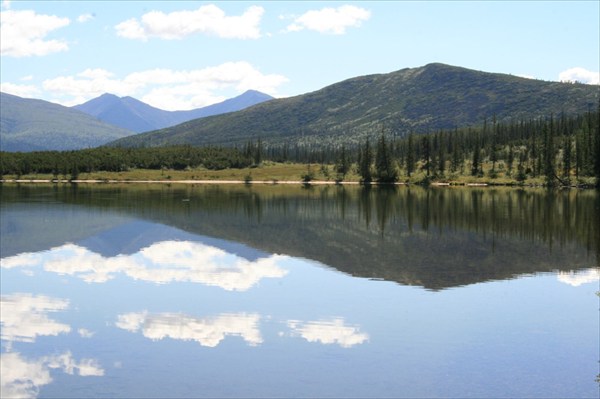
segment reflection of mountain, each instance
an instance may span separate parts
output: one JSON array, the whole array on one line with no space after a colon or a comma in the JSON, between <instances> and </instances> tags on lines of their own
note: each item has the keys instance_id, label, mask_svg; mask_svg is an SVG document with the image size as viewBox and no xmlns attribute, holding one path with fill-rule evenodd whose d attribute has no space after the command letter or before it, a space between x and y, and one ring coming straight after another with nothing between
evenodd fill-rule
<instances>
[{"instance_id":1,"label":"reflection of mountain","mask_svg":"<svg viewBox=\"0 0 600 399\"><path fill-rule=\"evenodd\" d=\"M233 314L222 314L216 317L202 319L180 314L163 313L150 315L146 312L129 313L118 316L117 327L132 332L141 331L144 336L153 340L159 340L166 338L188 341L197 341L201 346L215 347L227 336L241 336L250 346L256 346L263 342L258 325L260 318L258 314L237 313Z\"/></svg>"},{"instance_id":2,"label":"reflection of mountain","mask_svg":"<svg viewBox=\"0 0 600 399\"><path fill-rule=\"evenodd\" d=\"M164 224L193 233L239 242L264 251L313 259L355 276L378 278L434 289L439 289L489 280L511 278L518 275L559 270L565 271L588 268L597 264L600 251L600 229L599 225L600 195L592 191L554 191L483 188L477 189L401 187L397 189L340 187L306 188L291 186L189 186L145 185L139 186L103 186L57 187L54 191L42 186L4 186L2 190L3 215L10 212L19 192L30 203L39 196L48 196L57 202L73 204L110 215L124 215ZM74 224L82 224L82 220L72 220Z\"/></svg>"},{"instance_id":3,"label":"reflection of mountain","mask_svg":"<svg viewBox=\"0 0 600 399\"><path fill-rule=\"evenodd\" d=\"M221 287L226 290L244 291L249 289L264 278L282 278L287 272L277 265L285 256L275 255L251 261L226 252L221 249L195 242L185 241L162 241L141 249L134 254L105 257L78 245L68 244L37 253L25 253L0 259L0 266L5 269L42 267L46 271L75 276L87 282L100 283L110 280L118 274L124 274L133 279L161 284L172 282L192 282Z\"/></svg>"}]
</instances>

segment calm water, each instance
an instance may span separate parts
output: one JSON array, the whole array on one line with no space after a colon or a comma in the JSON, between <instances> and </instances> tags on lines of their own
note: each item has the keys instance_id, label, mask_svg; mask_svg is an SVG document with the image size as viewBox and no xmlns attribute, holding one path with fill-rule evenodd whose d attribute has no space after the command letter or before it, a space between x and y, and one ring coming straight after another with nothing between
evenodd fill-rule
<instances>
[{"instance_id":1,"label":"calm water","mask_svg":"<svg viewBox=\"0 0 600 399\"><path fill-rule=\"evenodd\" d=\"M78 186L3 185L1 189L1 397L594 397L599 396L599 314L600 196L592 191L547 192L542 190L431 188L366 189L351 187L105 185Z\"/></svg>"}]
</instances>

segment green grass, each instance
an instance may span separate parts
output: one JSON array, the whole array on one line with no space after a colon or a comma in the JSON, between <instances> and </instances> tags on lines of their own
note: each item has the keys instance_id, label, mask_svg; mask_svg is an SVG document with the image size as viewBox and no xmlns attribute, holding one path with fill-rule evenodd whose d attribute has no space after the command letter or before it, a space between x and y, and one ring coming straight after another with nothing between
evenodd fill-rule
<instances>
[{"instance_id":1,"label":"green grass","mask_svg":"<svg viewBox=\"0 0 600 399\"><path fill-rule=\"evenodd\" d=\"M308 174L312 176L311 181L323 181L334 182L338 180L346 182L357 182L361 180L354 167L343 180L334 172L332 165L288 163L278 163L266 161L259 167L236 169L210 170L203 168L197 168L186 170L159 170L137 169L121 172L104 172L80 173L77 180L128 181L163 181L202 180L227 181L233 180L242 181L267 181L271 182L286 181L302 181L304 176ZM495 179L489 176L491 164L483 163L483 177L473 176L466 174L446 172L443 176L431 176L428 180L425 171L419 170L408 177L404 170L400 171L399 183L421 184L427 180L431 183L445 183L453 185L485 184L490 185L523 186L542 186L546 183L544 177L529 177L523 182L518 182L514 176L509 176L505 170L498 170ZM28 174L20 177L20 180L51 180L56 177L50 174ZM591 177L576 179L572 176L571 181L572 185L594 186L596 180ZM7 175L3 177L6 181L17 179L16 175ZM67 180L71 177L59 175L57 179Z\"/></svg>"}]
</instances>

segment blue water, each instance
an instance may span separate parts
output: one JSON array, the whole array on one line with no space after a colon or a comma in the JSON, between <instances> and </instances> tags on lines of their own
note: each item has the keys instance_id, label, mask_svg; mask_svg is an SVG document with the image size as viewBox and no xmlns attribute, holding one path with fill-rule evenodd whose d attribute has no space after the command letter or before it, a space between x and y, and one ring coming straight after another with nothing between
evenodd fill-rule
<instances>
[{"instance_id":1,"label":"blue water","mask_svg":"<svg viewBox=\"0 0 600 399\"><path fill-rule=\"evenodd\" d=\"M18 206L4 202L0 215L4 231L8 220L14 223L10 238L6 238L1 261L2 327L1 381L2 397L368 397L598 397L599 350L599 269L591 259L589 269L533 273L433 290L379 278L355 277L318 261L282 253L272 253L220 237L198 234L136 216L73 204L25 201ZM35 215L35 210L66 212L85 231L88 223L90 233L30 251L9 250L20 234L42 234L24 229L29 225L12 212L23 212L23 206ZM53 226L59 231L61 221L57 218Z\"/></svg>"}]
</instances>

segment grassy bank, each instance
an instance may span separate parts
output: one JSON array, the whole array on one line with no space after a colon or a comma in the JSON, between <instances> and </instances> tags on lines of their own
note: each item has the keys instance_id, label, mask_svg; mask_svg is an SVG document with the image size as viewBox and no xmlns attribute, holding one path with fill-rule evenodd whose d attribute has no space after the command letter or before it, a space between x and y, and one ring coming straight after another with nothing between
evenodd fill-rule
<instances>
[{"instance_id":1,"label":"grassy bank","mask_svg":"<svg viewBox=\"0 0 600 399\"><path fill-rule=\"evenodd\" d=\"M105 172L81 173L77 176L77 180L122 181L187 181L200 180L227 181L235 180L240 181L303 181L309 175L311 181L329 181L360 182L360 177L354 169L342 179L334 170L333 165L264 162L261 166L248 168L234 169L212 170L201 168L182 170L162 169L164 170L136 169L120 172ZM480 177L457 173L448 172L443 176L429 177L422 171L413 174L409 178L402 170L398 182L412 184L421 184L426 181L433 183L442 183L454 185L471 185L475 184L488 185L542 186L546 183L544 177L528 178L522 182L502 171L497 171L493 178L488 171L492 168L484 164L484 175ZM10 175L3 176L4 181L19 180L70 180L71 176L44 174L27 174L22 176ZM592 186L596 183L594 178L585 178L577 180L573 177L570 185L577 186Z\"/></svg>"}]
</instances>

